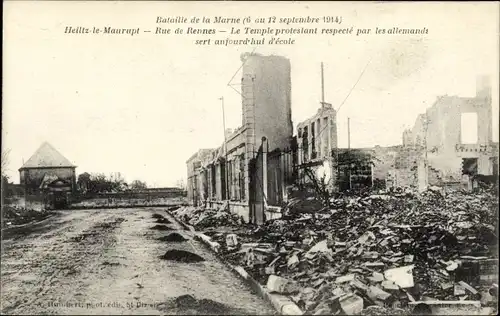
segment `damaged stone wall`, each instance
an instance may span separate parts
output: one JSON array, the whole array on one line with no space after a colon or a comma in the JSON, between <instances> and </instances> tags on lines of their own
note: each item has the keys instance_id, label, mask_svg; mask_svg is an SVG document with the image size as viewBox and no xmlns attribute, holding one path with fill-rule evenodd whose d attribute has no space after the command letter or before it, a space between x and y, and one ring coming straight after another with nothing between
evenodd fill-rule
<instances>
[{"instance_id":1,"label":"damaged stone wall","mask_svg":"<svg viewBox=\"0 0 500 316\"><path fill-rule=\"evenodd\" d=\"M339 149L334 151L334 163L337 168L338 174L337 172L336 184L339 191L343 191L363 187L372 187L372 172L373 166L372 162L373 154L372 150L368 149Z\"/></svg>"},{"instance_id":2,"label":"damaged stone wall","mask_svg":"<svg viewBox=\"0 0 500 316\"><path fill-rule=\"evenodd\" d=\"M187 198L190 203L196 205L205 199L209 195L207 184L208 186L208 177L205 164L206 165L207 161L211 159L213 154L214 149L200 149L194 154L186 161L187 171Z\"/></svg>"},{"instance_id":3,"label":"damaged stone wall","mask_svg":"<svg viewBox=\"0 0 500 316\"><path fill-rule=\"evenodd\" d=\"M498 197L495 190L480 190L476 192L458 192L442 195L439 190L430 189L420 193L410 190L341 197L333 200L330 206L313 205L310 200L302 198L294 199L289 202L280 220L269 221L258 227L241 227L237 221L219 211L207 218L205 210L180 210L175 215L211 236L211 242L219 244L217 252L231 264L243 267L255 280L272 292L287 296L307 315L357 315L460 314L495 315L498 298L498 239L497 213ZM221 230L221 226L237 226L239 230ZM473 305L478 308L466 311L462 305ZM432 306L426 312L415 307Z\"/></svg>"},{"instance_id":4,"label":"damaged stone wall","mask_svg":"<svg viewBox=\"0 0 500 316\"><path fill-rule=\"evenodd\" d=\"M243 124L253 139L248 143L255 142L254 146L255 150L259 147L262 137L267 137L270 152L278 148L283 149L289 147L293 131L291 116L291 65L289 59L279 56L264 56L253 54L246 56L242 69L242 88Z\"/></svg>"},{"instance_id":5,"label":"damaged stone wall","mask_svg":"<svg viewBox=\"0 0 500 316\"><path fill-rule=\"evenodd\" d=\"M349 189L349 173L351 174L356 186L374 187L380 189L395 186L399 186L418 187L418 158L421 153L417 150L409 147L395 146L386 147L376 146L373 148L367 148L341 149L333 150L333 155L329 163L331 170L330 182L334 191L343 191ZM317 175L323 166L324 158L323 160L313 161L299 165L298 178L299 183L310 183L311 181L306 175L304 168L309 168L313 174ZM351 155L351 163L349 163L348 155Z\"/></svg>"},{"instance_id":6,"label":"damaged stone wall","mask_svg":"<svg viewBox=\"0 0 500 316\"><path fill-rule=\"evenodd\" d=\"M315 115L297 125L298 135L297 134L298 154L298 164L302 164L310 161L319 160L331 157L332 152L337 146L337 137L336 112L330 103L323 103Z\"/></svg>"},{"instance_id":7,"label":"damaged stone wall","mask_svg":"<svg viewBox=\"0 0 500 316\"><path fill-rule=\"evenodd\" d=\"M251 160L256 157L256 153L261 144L262 136L268 139L269 151L288 148L292 139L293 129L291 117L291 64L287 58L279 56L263 56L259 54L244 54L240 57L243 62L241 84L242 106L242 125L244 129L245 157L245 191L244 195L247 199L250 195L250 172L249 168Z\"/></svg>"},{"instance_id":8,"label":"damaged stone wall","mask_svg":"<svg viewBox=\"0 0 500 316\"><path fill-rule=\"evenodd\" d=\"M492 143L492 123L491 88L488 78L478 78L476 96L472 97L447 96L440 96L426 113L418 116L414 126L411 130L403 131L403 143L405 148L420 149L423 153L416 158L427 164L426 173L423 180L426 185L446 186L451 183L467 182L462 175L462 163L465 158L477 158L477 173L483 175L493 175L494 161L491 157L497 157L498 153L496 149L497 143ZM470 115L475 122L466 131L463 122L464 115ZM476 140L465 142L464 138L466 134Z\"/></svg>"}]
</instances>

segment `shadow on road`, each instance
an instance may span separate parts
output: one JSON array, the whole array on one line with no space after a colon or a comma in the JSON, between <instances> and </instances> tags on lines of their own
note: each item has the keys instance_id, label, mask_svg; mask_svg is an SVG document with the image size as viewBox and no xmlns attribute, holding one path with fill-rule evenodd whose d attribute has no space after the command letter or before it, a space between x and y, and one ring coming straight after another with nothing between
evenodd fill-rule
<instances>
[{"instance_id":1,"label":"shadow on road","mask_svg":"<svg viewBox=\"0 0 500 316\"><path fill-rule=\"evenodd\" d=\"M174 230L172 227L166 225L156 225L150 228L153 230L169 231Z\"/></svg>"},{"instance_id":2,"label":"shadow on road","mask_svg":"<svg viewBox=\"0 0 500 316\"><path fill-rule=\"evenodd\" d=\"M160 256L160 259L167 260L177 261L186 263L201 262L206 260L202 257L194 253L187 251L172 249L173 250L168 250L164 255Z\"/></svg>"},{"instance_id":3,"label":"shadow on road","mask_svg":"<svg viewBox=\"0 0 500 316\"><path fill-rule=\"evenodd\" d=\"M225 304L209 299L198 299L190 295L182 295L177 297L168 299L166 302L159 305L158 310L171 314L184 315L237 315L244 314L241 310L228 306Z\"/></svg>"},{"instance_id":4,"label":"shadow on road","mask_svg":"<svg viewBox=\"0 0 500 316\"><path fill-rule=\"evenodd\" d=\"M174 232L172 233L171 233L166 236L165 236L158 238L159 241L172 242L183 242L189 240L182 235L178 233Z\"/></svg>"}]
</instances>

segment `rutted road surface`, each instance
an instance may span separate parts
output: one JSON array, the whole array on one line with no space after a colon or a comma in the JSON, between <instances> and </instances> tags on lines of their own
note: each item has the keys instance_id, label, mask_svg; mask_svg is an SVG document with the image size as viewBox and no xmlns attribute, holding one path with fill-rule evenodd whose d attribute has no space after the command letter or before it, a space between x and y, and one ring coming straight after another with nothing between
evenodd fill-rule
<instances>
[{"instance_id":1,"label":"rutted road surface","mask_svg":"<svg viewBox=\"0 0 500 316\"><path fill-rule=\"evenodd\" d=\"M257 296L221 262L201 244L193 240L191 232L184 230L170 218L163 208L116 209L65 211L31 228L30 234L3 235L1 266L1 314L225 314L274 314L272 307ZM206 259L200 262L186 262L166 259L179 259L179 254L175 252L165 253L170 250L181 250L190 252ZM159 240L173 232L178 232L188 240L183 242L172 242ZM163 220L152 217L155 213L163 216L172 224L158 223ZM152 229L156 225L160 228L166 228L170 230Z\"/></svg>"}]
</instances>

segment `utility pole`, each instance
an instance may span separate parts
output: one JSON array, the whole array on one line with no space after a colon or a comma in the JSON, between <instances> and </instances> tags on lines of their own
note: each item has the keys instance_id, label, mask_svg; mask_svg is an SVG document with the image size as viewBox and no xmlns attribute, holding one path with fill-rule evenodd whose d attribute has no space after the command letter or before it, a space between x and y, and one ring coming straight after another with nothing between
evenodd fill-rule
<instances>
[{"instance_id":1,"label":"utility pole","mask_svg":"<svg viewBox=\"0 0 500 316\"><path fill-rule=\"evenodd\" d=\"M423 189L427 188L428 184L428 152L427 154L428 149L427 140L428 124L429 124L428 118L428 114L426 111L424 118L425 119L424 126L424 184L423 188L419 188L419 189ZM418 177L418 172L417 175Z\"/></svg>"},{"instance_id":2,"label":"utility pole","mask_svg":"<svg viewBox=\"0 0 500 316\"><path fill-rule=\"evenodd\" d=\"M350 149L350 118L348 117L347 125L348 127L348 149Z\"/></svg>"},{"instance_id":3,"label":"utility pole","mask_svg":"<svg viewBox=\"0 0 500 316\"><path fill-rule=\"evenodd\" d=\"M224 145L225 171L224 177L225 179L225 188L226 193L225 195L227 199L229 199L228 184L228 170L227 151L227 141L226 134L225 115L224 102L224 98L222 95L222 97L218 99L221 100L222 112L223 119Z\"/></svg>"},{"instance_id":4,"label":"utility pole","mask_svg":"<svg viewBox=\"0 0 500 316\"><path fill-rule=\"evenodd\" d=\"M223 124L224 136L224 150L226 156L227 154L226 135L225 117L224 101L224 97L222 97L218 99L221 100Z\"/></svg>"},{"instance_id":5,"label":"utility pole","mask_svg":"<svg viewBox=\"0 0 500 316\"><path fill-rule=\"evenodd\" d=\"M352 188L351 177L351 171L352 165L350 149L350 119L348 116L347 120L348 134L348 156L347 154L348 160L348 168L349 186L349 190L353 189Z\"/></svg>"}]
</instances>

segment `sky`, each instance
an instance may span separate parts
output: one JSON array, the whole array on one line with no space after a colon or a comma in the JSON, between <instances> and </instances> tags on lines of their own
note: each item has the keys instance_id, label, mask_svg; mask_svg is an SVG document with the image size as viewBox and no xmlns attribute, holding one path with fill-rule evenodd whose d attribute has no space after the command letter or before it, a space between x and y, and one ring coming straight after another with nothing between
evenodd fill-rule
<instances>
[{"instance_id":1,"label":"sky","mask_svg":"<svg viewBox=\"0 0 500 316\"><path fill-rule=\"evenodd\" d=\"M120 172L128 182L141 179L151 186L173 186L186 177L186 160L200 148L216 148L223 142L221 95L225 101L226 128L238 128L241 124L241 96L228 85L232 77L239 81L240 53L253 51L266 55L281 55L290 59L292 67L292 118L294 127L317 111L321 97L320 63L324 63L325 97L336 109L342 104L337 116L339 147L347 147L347 117L351 127L351 147L387 146L401 144L403 130L413 125L418 114L423 113L439 95L475 96L476 75L490 75L493 89L493 139L498 142L498 3L356 3L298 2L290 3L260 2L256 3L204 2L52 2L8 1L4 3L4 28L2 130L2 151L9 151L7 174L15 183L19 182L18 170L44 141L49 142L78 167L76 172ZM193 43L200 35L106 35L64 34L65 27L119 27L147 29L177 26L155 23L158 16L172 17L185 16L269 17L342 16L342 24L328 27L385 28L398 27L428 29L428 35L367 35L363 36L329 35L317 36L295 35L295 45L228 46L200 46ZM230 29L230 25L216 25L217 29ZM229 33L219 33L218 38L224 38Z\"/></svg>"}]
</instances>

